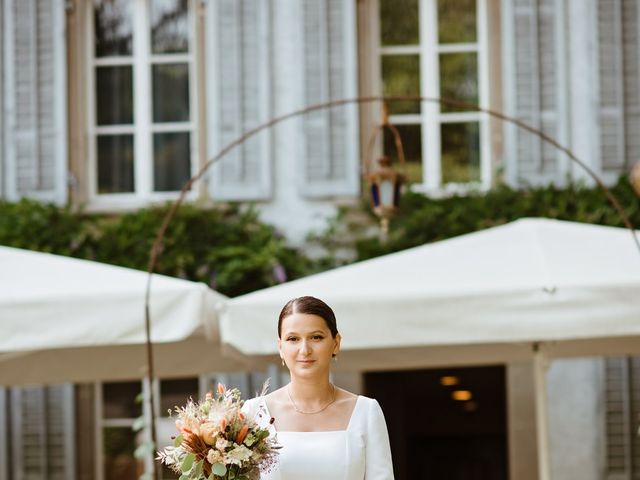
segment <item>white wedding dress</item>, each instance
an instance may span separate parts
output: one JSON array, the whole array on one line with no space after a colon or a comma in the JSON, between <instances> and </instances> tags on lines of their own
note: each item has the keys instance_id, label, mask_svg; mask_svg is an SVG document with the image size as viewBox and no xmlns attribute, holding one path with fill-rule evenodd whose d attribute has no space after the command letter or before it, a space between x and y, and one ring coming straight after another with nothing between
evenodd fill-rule
<instances>
[{"instance_id":1,"label":"white wedding dress","mask_svg":"<svg viewBox=\"0 0 640 480\"><path fill-rule=\"evenodd\" d=\"M246 402L243 408L249 415L253 415L260 425L269 429L272 435L276 435L278 442L281 446L278 464L269 472L261 476L261 480L393 480L393 472L389 441L386 425L382 411L377 401L368 397L358 396L353 412L346 430L314 432L303 432L277 431L269 422L271 416L263 397L257 397Z\"/></svg>"}]
</instances>

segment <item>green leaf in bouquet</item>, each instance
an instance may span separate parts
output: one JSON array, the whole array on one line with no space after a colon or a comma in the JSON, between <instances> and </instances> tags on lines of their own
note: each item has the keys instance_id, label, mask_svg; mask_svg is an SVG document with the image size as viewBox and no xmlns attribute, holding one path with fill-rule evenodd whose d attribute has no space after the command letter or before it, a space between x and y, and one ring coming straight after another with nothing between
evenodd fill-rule
<instances>
[{"instance_id":1,"label":"green leaf in bouquet","mask_svg":"<svg viewBox=\"0 0 640 480\"><path fill-rule=\"evenodd\" d=\"M181 466L181 470L184 474L190 471L193 465L195 460L195 455L192 453L188 453L190 454L187 454L182 462Z\"/></svg>"},{"instance_id":2,"label":"green leaf in bouquet","mask_svg":"<svg viewBox=\"0 0 640 480\"><path fill-rule=\"evenodd\" d=\"M179 477L179 480L190 480L190 479L189 475L184 474Z\"/></svg>"},{"instance_id":3,"label":"green leaf in bouquet","mask_svg":"<svg viewBox=\"0 0 640 480\"><path fill-rule=\"evenodd\" d=\"M256 436L252 433L248 434L243 443L247 446L250 447L258 440Z\"/></svg>"},{"instance_id":4,"label":"green leaf in bouquet","mask_svg":"<svg viewBox=\"0 0 640 480\"><path fill-rule=\"evenodd\" d=\"M145 393L141 392L135 397L135 403L138 404L142 404L144 400L144 394Z\"/></svg>"},{"instance_id":5,"label":"green leaf in bouquet","mask_svg":"<svg viewBox=\"0 0 640 480\"><path fill-rule=\"evenodd\" d=\"M184 439L183 435L181 434L175 438L173 443L176 448L180 446L182 443Z\"/></svg>"},{"instance_id":6,"label":"green leaf in bouquet","mask_svg":"<svg viewBox=\"0 0 640 480\"><path fill-rule=\"evenodd\" d=\"M216 475L217 476L223 476L227 473L227 469L225 465L221 463L217 463L212 465L212 473Z\"/></svg>"},{"instance_id":7,"label":"green leaf in bouquet","mask_svg":"<svg viewBox=\"0 0 640 480\"><path fill-rule=\"evenodd\" d=\"M203 468L203 460L201 460L195 463L195 467L193 473L193 477L197 479L199 479L202 474Z\"/></svg>"},{"instance_id":8,"label":"green leaf in bouquet","mask_svg":"<svg viewBox=\"0 0 640 480\"><path fill-rule=\"evenodd\" d=\"M143 429L145 425L145 420L144 416L141 416L136 418L133 424L132 429L132 430L137 432Z\"/></svg>"},{"instance_id":9,"label":"green leaf in bouquet","mask_svg":"<svg viewBox=\"0 0 640 480\"><path fill-rule=\"evenodd\" d=\"M215 480L215 477L213 473L211 473L207 479L208 480Z\"/></svg>"}]
</instances>

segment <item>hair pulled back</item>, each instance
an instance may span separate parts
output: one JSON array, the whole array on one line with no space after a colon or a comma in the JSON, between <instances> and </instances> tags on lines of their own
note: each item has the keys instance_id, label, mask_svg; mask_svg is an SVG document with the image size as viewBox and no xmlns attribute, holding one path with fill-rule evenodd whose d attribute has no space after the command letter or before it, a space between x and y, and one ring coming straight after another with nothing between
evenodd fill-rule
<instances>
[{"instance_id":1,"label":"hair pulled back","mask_svg":"<svg viewBox=\"0 0 640 480\"><path fill-rule=\"evenodd\" d=\"M326 303L319 299L312 296L302 296L290 300L285 304L279 316L278 325L278 337L281 338L281 332L283 319L295 313L308 314L314 315L322 317L330 331L333 338L337 336L338 332L336 318L333 311Z\"/></svg>"}]
</instances>

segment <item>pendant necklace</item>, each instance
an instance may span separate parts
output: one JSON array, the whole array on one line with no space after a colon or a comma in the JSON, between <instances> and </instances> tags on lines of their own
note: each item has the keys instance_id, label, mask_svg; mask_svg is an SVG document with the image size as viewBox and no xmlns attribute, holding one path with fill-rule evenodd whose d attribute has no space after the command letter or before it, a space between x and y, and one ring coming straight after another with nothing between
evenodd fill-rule
<instances>
[{"instance_id":1,"label":"pendant necklace","mask_svg":"<svg viewBox=\"0 0 640 480\"><path fill-rule=\"evenodd\" d=\"M290 393L290 383L287 387L287 393L290 400L296 412L302 414L315 414L319 413L323 411L335 402L336 396L336 391L335 387L331 382L332 390L332 400L320 409L315 411L303 411L298 408L292 397Z\"/></svg>"}]
</instances>

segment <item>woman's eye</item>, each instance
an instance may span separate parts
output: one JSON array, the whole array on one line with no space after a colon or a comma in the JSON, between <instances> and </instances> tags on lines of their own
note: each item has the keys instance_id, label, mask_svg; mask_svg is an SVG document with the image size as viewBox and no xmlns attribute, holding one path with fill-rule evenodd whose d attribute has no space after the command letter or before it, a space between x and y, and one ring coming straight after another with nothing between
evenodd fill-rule
<instances>
[{"instance_id":1,"label":"woman's eye","mask_svg":"<svg viewBox=\"0 0 640 480\"><path fill-rule=\"evenodd\" d=\"M291 341L295 341L298 339L295 337L290 337L286 340Z\"/></svg>"},{"instance_id":2,"label":"woman's eye","mask_svg":"<svg viewBox=\"0 0 640 480\"><path fill-rule=\"evenodd\" d=\"M316 340L322 340L324 337L320 335L316 335L316 336L311 337Z\"/></svg>"}]
</instances>

